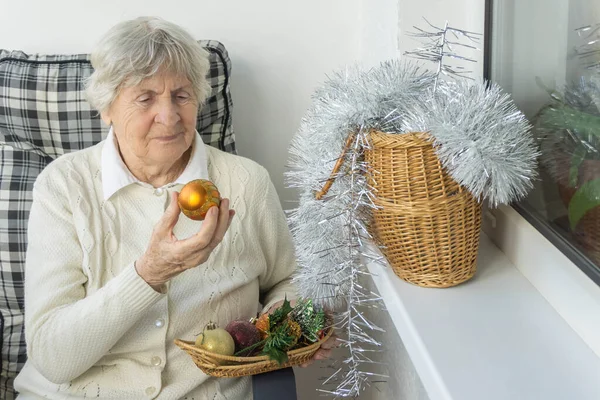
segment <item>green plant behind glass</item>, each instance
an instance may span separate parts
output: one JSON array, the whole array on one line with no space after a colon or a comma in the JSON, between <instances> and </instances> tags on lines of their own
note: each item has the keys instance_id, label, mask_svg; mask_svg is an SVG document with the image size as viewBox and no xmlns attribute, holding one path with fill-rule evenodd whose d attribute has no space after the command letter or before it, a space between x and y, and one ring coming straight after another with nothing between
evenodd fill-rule
<instances>
[{"instance_id":1,"label":"green plant behind glass","mask_svg":"<svg viewBox=\"0 0 600 400\"><path fill-rule=\"evenodd\" d=\"M596 75L590 78L583 77L576 83L566 86L563 96L554 91L550 92L552 102L540 110L535 121L535 129L543 151L541 162L559 183L564 184L576 190L568 205L568 213L571 229L574 230L579 222L587 212L600 205L600 174L584 182L579 182L582 170L588 160L600 160L600 93L600 76ZM568 165L568 172L563 171L563 164Z\"/></svg>"}]
</instances>

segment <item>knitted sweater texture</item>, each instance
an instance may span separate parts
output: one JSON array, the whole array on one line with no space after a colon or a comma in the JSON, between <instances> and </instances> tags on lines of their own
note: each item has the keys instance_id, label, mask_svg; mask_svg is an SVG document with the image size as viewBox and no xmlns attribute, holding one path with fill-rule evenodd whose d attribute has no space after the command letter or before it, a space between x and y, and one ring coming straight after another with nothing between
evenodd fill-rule
<instances>
[{"instance_id":1,"label":"knitted sweater texture","mask_svg":"<svg viewBox=\"0 0 600 400\"><path fill-rule=\"evenodd\" d=\"M223 328L231 320L254 317L262 305L266 309L286 296L295 298L295 289L289 281L296 262L290 234L275 190L265 169L250 160L206 147L209 176L236 212L227 234L206 263L180 274L169 282L164 293L155 292L135 271L134 263L146 250L153 229L168 205L171 190L181 190L182 184L160 191L137 184L128 185L104 201L102 192L101 159L103 142L90 148L63 156L51 163L39 176L33 189L33 203L29 220L25 288L25 329L29 359L14 384L22 399L177 399L200 400L251 399L251 378L215 379L206 375L194 365L190 357L172 342L177 338L192 341L210 320ZM193 221L181 214L173 232L180 240L198 232L202 222Z\"/></svg>"}]
</instances>

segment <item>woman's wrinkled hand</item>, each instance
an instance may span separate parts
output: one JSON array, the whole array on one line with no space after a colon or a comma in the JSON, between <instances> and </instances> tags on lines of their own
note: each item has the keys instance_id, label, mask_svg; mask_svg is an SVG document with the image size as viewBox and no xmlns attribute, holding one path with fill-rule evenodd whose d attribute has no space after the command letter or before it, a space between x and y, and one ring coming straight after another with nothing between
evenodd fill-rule
<instances>
[{"instance_id":1,"label":"woman's wrinkled hand","mask_svg":"<svg viewBox=\"0 0 600 400\"><path fill-rule=\"evenodd\" d=\"M317 350L312 359L307 362L299 366L304 368L307 367L313 363L318 360L323 360L331 358L332 353L333 349L338 347L341 343L336 335L332 333L332 336L328 340L321 344L321 347Z\"/></svg>"},{"instance_id":2,"label":"woman's wrinkled hand","mask_svg":"<svg viewBox=\"0 0 600 400\"><path fill-rule=\"evenodd\" d=\"M229 209L229 199L222 199L219 208L215 207L210 208L198 233L184 240L178 240L174 235L173 230L179 218L180 210L178 203L178 193L174 191L171 195L171 202L164 214L154 228L151 238L146 251L134 264L138 275L157 291L171 279L187 269L193 268L207 261L211 253L222 240L230 224L235 212Z\"/></svg>"}]
</instances>

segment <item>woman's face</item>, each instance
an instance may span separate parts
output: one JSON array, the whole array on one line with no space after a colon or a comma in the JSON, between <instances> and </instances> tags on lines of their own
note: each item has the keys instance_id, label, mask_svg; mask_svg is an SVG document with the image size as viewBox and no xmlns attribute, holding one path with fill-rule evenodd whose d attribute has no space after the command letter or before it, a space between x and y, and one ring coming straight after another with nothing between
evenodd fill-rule
<instances>
[{"instance_id":1,"label":"woman's face","mask_svg":"<svg viewBox=\"0 0 600 400\"><path fill-rule=\"evenodd\" d=\"M192 85L187 78L165 73L144 80L135 86L123 88L108 110L102 114L103 120L108 124L112 123L114 133L117 138L120 150L125 159L146 165L169 166L175 163L190 147L194 139L198 104Z\"/></svg>"}]
</instances>

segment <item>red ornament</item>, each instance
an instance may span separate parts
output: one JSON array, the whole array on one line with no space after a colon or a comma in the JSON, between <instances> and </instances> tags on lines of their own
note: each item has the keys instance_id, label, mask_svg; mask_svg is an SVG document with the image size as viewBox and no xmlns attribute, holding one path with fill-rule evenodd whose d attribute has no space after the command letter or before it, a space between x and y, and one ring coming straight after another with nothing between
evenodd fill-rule
<instances>
[{"instance_id":1,"label":"red ornament","mask_svg":"<svg viewBox=\"0 0 600 400\"><path fill-rule=\"evenodd\" d=\"M225 329L231 335L235 342L236 352L249 347L260 341L261 337L259 330L251 322L244 320L236 320L230 322ZM247 356L253 354L250 352L243 355Z\"/></svg>"}]
</instances>

